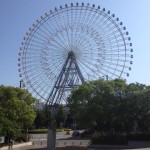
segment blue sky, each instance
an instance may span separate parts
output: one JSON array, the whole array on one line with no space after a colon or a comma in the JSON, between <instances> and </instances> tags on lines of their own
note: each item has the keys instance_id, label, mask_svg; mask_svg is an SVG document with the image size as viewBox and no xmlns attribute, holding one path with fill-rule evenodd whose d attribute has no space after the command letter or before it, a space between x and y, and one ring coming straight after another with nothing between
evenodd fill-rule
<instances>
[{"instance_id":1,"label":"blue sky","mask_svg":"<svg viewBox=\"0 0 150 150\"><path fill-rule=\"evenodd\" d=\"M39 17L47 12L51 9L53 10L55 7L59 7L60 5L64 5L72 2L74 3L78 2L80 3L83 1L77 0L79 1L63 0L0 0L0 84L14 86L19 86L19 80L20 80L19 76L17 63L18 65L18 54L21 43L25 34L29 28ZM132 69L130 72L130 76L126 79L128 83L135 82L143 83L149 85L150 85L150 0L95 0L91 1L85 0L82 2L98 5L105 8L115 14L124 24L126 26L132 40L134 53L132 54L134 55Z\"/></svg>"}]
</instances>

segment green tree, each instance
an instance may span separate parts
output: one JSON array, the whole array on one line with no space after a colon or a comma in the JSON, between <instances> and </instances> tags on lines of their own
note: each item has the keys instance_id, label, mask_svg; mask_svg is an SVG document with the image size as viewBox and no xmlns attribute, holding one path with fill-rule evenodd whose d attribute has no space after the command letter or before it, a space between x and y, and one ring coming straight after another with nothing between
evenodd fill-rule
<instances>
[{"instance_id":1,"label":"green tree","mask_svg":"<svg viewBox=\"0 0 150 150\"><path fill-rule=\"evenodd\" d=\"M22 127L26 129L30 127L32 125L35 118L35 109L33 105L35 103L36 99L32 97L30 93L29 93L25 90L19 88L11 87L0 86L0 126L0 130L2 133L3 134L8 134L6 135L11 136L21 127Z\"/></svg>"},{"instance_id":2,"label":"green tree","mask_svg":"<svg viewBox=\"0 0 150 150\"><path fill-rule=\"evenodd\" d=\"M114 97L113 93L113 89L110 85L110 82L103 80L96 80L98 81L93 81L82 85L77 89L74 90L68 99L68 101L70 108L71 113L77 121L78 120L86 127L96 124L98 129L102 131L105 130L106 126L108 127L108 121L110 120L112 113L108 113L111 111Z\"/></svg>"},{"instance_id":3,"label":"green tree","mask_svg":"<svg viewBox=\"0 0 150 150\"><path fill-rule=\"evenodd\" d=\"M131 113L134 115L134 119L137 123L139 126L139 130L143 132L148 131L148 130L150 126L150 90L149 86L147 86L143 84L135 83L137 84L133 84L129 86L132 87L133 91L132 96L130 96L130 100L132 103L132 108L133 108Z\"/></svg>"},{"instance_id":4,"label":"green tree","mask_svg":"<svg viewBox=\"0 0 150 150\"><path fill-rule=\"evenodd\" d=\"M46 119L47 121L45 110L44 109L42 110L36 110L36 117L34 121L34 125L36 129L42 128L45 127L43 128L47 127L47 123Z\"/></svg>"},{"instance_id":5,"label":"green tree","mask_svg":"<svg viewBox=\"0 0 150 150\"><path fill-rule=\"evenodd\" d=\"M147 131L150 126L150 87L143 84L136 83L126 84L125 80L117 79L114 80L108 80L110 81L100 80L92 81L88 83L85 83L78 88L72 91L71 95L68 99L69 106L71 115L83 125L88 127L94 123L99 131L103 134L104 132L113 133L128 133L133 132L133 128L134 128L136 123L138 126L138 130L143 132Z\"/></svg>"},{"instance_id":6,"label":"green tree","mask_svg":"<svg viewBox=\"0 0 150 150\"><path fill-rule=\"evenodd\" d=\"M64 123L65 117L64 110L62 105L59 105L57 109L56 118L56 125L59 129L61 126L60 127L61 123Z\"/></svg>"}]
</instances>

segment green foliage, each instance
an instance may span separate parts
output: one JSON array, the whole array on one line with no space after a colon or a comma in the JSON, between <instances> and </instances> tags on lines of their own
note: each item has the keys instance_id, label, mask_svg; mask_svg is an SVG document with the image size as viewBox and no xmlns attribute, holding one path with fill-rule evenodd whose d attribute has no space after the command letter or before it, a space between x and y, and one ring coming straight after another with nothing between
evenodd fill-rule
<instances>
[{"instance_id":1,"label":"green foliage","mask_svg":"<svg viewBox=\"0 0 150 150\"><path fill-rule=\"evenodd\" d=\"M104 136L100 134L96 134L98 135L93 136L92 140L92 144L96 144L109 145L128 145L128 141L126 136L124 135L104 135Z\"/></svg>"},{"instance_id":2,"label":"green foliage","mask_svg":"<svg viewBox=\"0 0 150 150\"><path fill-rule=\"evenodd\" d=\"M140 131L144 132L149 131L150 125L150 90L149 86L137 83L135 84L133 83L128 85L124 80L118 79L113 80L108 80L110 81L100 80L92 81L88 83L85 83L78 88L72 91L72 92L68 99L68 104L70 108L70 112L73 117L85 127L89 127L95 125L96 130L100 131L102 135L105 133L114 134L121 133L140 132Z\"/></svg>"},{"instance_id":3,"label":"green foliage","mask_svg":"<svg viewBox=\"0 0 150 150\"><path fill-rule=\"evenodd\" d=\"M36 129L38 129L42 128L47 127L47 120L46 116L45 109L43 110L37 110L36 117L34 121L34 125Z\"/></svg>"},{"instance_id":4,"label":"green foliage","mask_svg":"<svg viewBox=\"0 0 150 150\"><path fill-rule=\"evenodd\" d=\"M61 127L61 123L64 123L65 117L64 110L62 105L59 105L57 109L56 118L56 125L59 129Z\"/></svg>"},{"instance_id":5,"label":"green foliage","mask_svg":"<svg viewBox=\"0 0 150 150\"><path fill-rule=\"evenodd\" d=\"M30 140L31 136L26 134L17 134L16 136L15 134L14 140L20 143L23 142L28 142Z\"/></svg>"},{"instance_id":6,"label":"green foliage","mask_svg":"<svg viewBox=\"0 0 150 150\"><path fill-rule=\"evenodd\" d=\"M29 133L32 134L47 133L48 131L48 129L35 129L33 130L29 130Z\"/></svg>"},{"instance_id":7,"label":"green foliage","mask_svg":"<svg viewBox=\"0 0 150 150\"><path fill-rule=\"evenodd\" d=\"M30 131L27 133L33 134L46 133L48 132L48 129L36 129L32 130L28 130ZM60 132L64 131L64 129L56 129L56 132Z\"/></svg>"},{"instance_id":8,"label":"green foliage","mask_svg":"<svg viewBox=\"0 0 150 150\"><path fill-rule=\"evenodd\" d=\"M50 110L49 106L46 106L44 110L46 119L45 122L46 120L46 127L50 127L51 125L55 123L54 117L53 117L51 109Z\"/></svg>"},{"instance_id":9,"label":"green foliage","mask_svg":"<svg viewBox=\"0 0 150 150\"><path fill-rule=\"evenodd\" d=\"M31 96L27 91L19 88L10 87L0 86L0 124L0 128L1 134L9 136L12 136L17 132L18 128L23 127L27 129L28 128L31 126L35 118L35 113L33 104L35 103L36 99Z\"/></svg>"},{"instance_id":10,"label":"green foliage","mask_svg":"<svg viewBox=\"0 0 150 150\"><path fill-rule=\"evenodd\" d=\"M133 133L135 134L132 133L127 135L128 140L133 141L150 141L150 133Z\"/></svg>"},{"instance_id":11,"label":"green foliage","mask_svg":"<svg viewBox=\"0 0 150 150\"><path fill-rule=\"evenodd\" d=\"M42 110L37 110L37 114L34 122L34 125L36 129L42 128L46 128L52 124L52 123L57 125L55 126L58 128L60 128L61 123L64 123L65 116L64 111L64 109L62 105L58 105L54 108L52 108L49 106L44 107L44 109Z\"/></svg>"}]
</instances>

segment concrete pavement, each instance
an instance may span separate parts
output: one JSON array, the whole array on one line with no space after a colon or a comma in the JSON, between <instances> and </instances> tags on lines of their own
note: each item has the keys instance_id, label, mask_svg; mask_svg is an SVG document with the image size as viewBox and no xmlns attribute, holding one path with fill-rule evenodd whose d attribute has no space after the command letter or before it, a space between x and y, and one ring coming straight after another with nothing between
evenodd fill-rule
<instances>
[{"instance_id":1,"label":"concrete pavement","mask_svg":"<svg viewBox=\"0 0 150 150\"><path fill-rule=\"evenodd\" d=\"M131 149L123 147L121 149L121 146L116 146L118 147L114 146L102 145L92 146L76 145L68 146L70 145L66 145L64 146L60 146L58 147L57 145L56 150L107 150L105 149L109 150L107 149L112 150L131 150ZM16 144L18 145L13 145L13 150L46 150L46 145L33 145L33 143L31 142L26 142L28 143ZM133 149L132 147L132 150L150 150L150 148L135 148ZM8 150L8 146L4 146L6 147L2 147L0 150ZM68 141L67 139L66 142Z\"/></svg>"},{"instance_id":2,"label":"concrete pavement","mask_svg":"<svg viewBox=\"0 0 150 150\"><path fill-rule=\"evenodd\" d=\"M92 144L90 147L90 140L88 139L84 139L76 137L75 138L70 135L66 135L65 131L60 133L57 133L56 138L56 149L59 150L103 150L107 149L112 150L128 150L130 149L126 146L121 146L123 147L118 146L102 145L93 146ZM47 134L34 134L30 136L32 137L31 142L24 143L18 144L14 144L13 146L13 150L46 150L47 142ZM131 150L150 150L150 146L147 145L147 148L135 148ZM0 149L1 150L8 150L8 146L6 146L1 148ZM145 145L147 143L140 143Z\"/></svg>"}]
</instances>

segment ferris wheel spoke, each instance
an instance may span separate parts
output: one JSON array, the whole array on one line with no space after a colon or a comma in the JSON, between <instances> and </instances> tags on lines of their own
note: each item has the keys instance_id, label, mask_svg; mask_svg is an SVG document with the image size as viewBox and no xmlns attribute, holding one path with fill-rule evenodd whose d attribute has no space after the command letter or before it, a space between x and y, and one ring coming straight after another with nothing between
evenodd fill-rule
<instances>
[{"instance_id":1,"label":"ferris wheel spoke","mask_svg":"<svg viewBox=\"0 0 150 150\"><path fill-rule=\"evenodd\" d=\"M104 20L100 22L98 22L98 24L94 26L96 31L100 34L101 38L102 37L106 34L110 33L111 32L115 29L115 26L111 24L113 23L110 24L110 20ZM97 27L101 26L100 27L100 28Z\"/></svg>"},{"instance_id":2,"label":"ferris wheel spoke","mask_svg":"<svg viewBox=\"0 0 150 150\"><path fill-rule=\"evenodd\" d=\"M60 36L55 36L55 40L54 38L50 39L50 41L46 43L46 46L56 48L60 49L59 50L63 48L63 49L67 49L67 48L63 41L61 40L59 39L61 39ZM59 42L58 43L58 41L59 41Z\"/></svg>"},{"instance_id":3,"label":"ferris wheel spoke","mask_svg":"<svg viewBox=\"0 0 150 150\"><path fill-rule=\"evenodd\" d=\"M71 9L71 17L70 15L71 20L70 23L72 28L71 29L71 46L72 48L71 49L75 48L74 47L74 40L73 35L74 31L73 33L74 28L74 24L73 19L74 13L73 12L74 10L72 6Z\"/></svg>"},{"instance_id":4,"label":"ferris wheel spoke","mask_svg":"<svg viewBox=\"0 0 150 150\"><path fill-rule=\"evenodd\" d=\"M91 38L88 42L88 40L87 38L84 42L83 40L83 44L82 42L81 45L85 50L88 49L89 49L89 43L93 43L94 44L90 45L91 49L98 49L98 47L98 45L101 44L101 47L99 47L101 49L103 49L102 43L99 43L101 41L95 40L97 41L93 42L94 41L94 37L93 39Z\"/></svg>"},{"instance_id":5,"label":"ferris wheel spoke","mask_svg":"<svg viewBox=\"0 0 150 150\"><path fill-rule=\"evenodd\" d=\"M33 31L31 32L27 35L26 34L27 37L25 38L29 41L33 39L31 38L36 39L37 39L44 42L45 43L46 42L45 38L46 40L45 36L38 31L31 30ZM33 33L32 34L32 32L33 32ZM36 33L35 34L35 32L36 32Z\"/></svg>"},{"instance_id":6,"label":"ferris wheel spoke","mask_svg":"<svg viewBox=\"0 0 150 150\"><path fill-rule=\"evenodd\" d=\"M103 37L107 36L108 38L110 34L111 36L112 32L113 34L118 32L120 35L120 31L117 30L119 29L116 29L117 24L116 26L114 25L106 24L102 24L105 25L100 27L102 28L97 29L98 28L97 26L96 29L99 31L97 32L101 33L101 36Z\"/></svg>"},{"instance_id":7,"label":"ferris wheel spoke","mask_svg":"<svg viewBox=\"0 0 150 150\"><path fill-rule=\"evenodd\" d=\"M30 43L30 46L35 48L38 49L42 49L44 47L36 44Z\"/></svg>"},{"instance_id":8,"label":"ferris wheel spoke","mask_svg":"<svg viewBox=\"0 0 150 150\"><path fill-rule=\"evenodd\" d=\"M112 44L113 43L115 42L119 43L123 43L122 40L124 39L120 38L120 39L111 38L109 39L104 39L106 40L110 40Z\"/></svg>"},{"instance_id":9,"label":"ferris wheel spoke","mask_svg":"<svg viewBox=\"0 0 150 150\"><path fill-rule=\"evenodd\" d=\"M80 40L80 44L79 42L80 46L81 47L85 50L83 51L87 51L88 48L89 50L89 46L93 48L98 45L96 45L96 41L92 46L91 44L93 43L93 39L83 38L85 40L81 42Z\"/></svg>"},{"instance_id":10,"label":"ferris wheel spoke","mask_svg":"<svg viewBox=\"0 0 150 150\"><path fill-rule=\"evenodd\" d=\"M108 34L105 34L104 38L108 37L111 38L117 38L123 35L124 34L120 34L120 31L119 33L116 29L115 31L107 33ZM103 35L102 34L102 36L103 36Z\"/></svg>"},{"instance_id":11,"label":"ferris wheel spoke","mask_svg":"<svg viewBox=\"0 0 150 150\"><path fill-rule=\"evenodd\" d=\"M74 50L76 50L76 47L78 47L76 43L77 43L78 37L78 26L80 23L80 19L82 18L81 13L82 15L82 8L78 14L78 10L79 11L77 8L77 7L72 11L74 11L74 15L73 14L73 13L70 15L75 16L73 18L71 21L72 21L72 25L73 29L72 34L72 45Z\"/></svg>"},{"instance_id":12,"label":"ferris wheel spoke","mask_svg":"<svg viewBox=\"0 0 150 150\"><path fill-rule=\"evenodd\" d=\"M92 14L91 11L90 11L84 7L82 7L83 14L79 15L82 16L82 20L81 18L80 23L84 24L88 24L90 18Z\"/></svg>"},{"instance_id":13,"label":"ferris wheel spoke","mask_svg":"<svg viewBox=\"0 0 150 150\"><path fill-rule=\"evenodd\" d=\"M43 84L44 83L44 80L41 81L41 78L39 80L37 80L37 82L35 82L35 86L34 87L35 87L35 89L37 91L37 93L41 93L42 96L44 96L44 93L47 93L45 92L45 85ZM50 92L50 89L49 90L47 89L47 92ZM47 84L46 82L45 84ZM41 82L40 81L41 81ZM33 84L34 85L34 84Z\"/></svg>"},{"instance_id":14,"label":"ferris wheel spoke","mask_svg":"<svg viewBox=\"0 0 150 150\"><path fill-rule=\"evenodd\" d=\"M60 67L63 66L63 63L61 63L59 64L57 65L59 66L55 66L54 70L55 68L55 74L57 74L57 76L60 72Z\"/></svg>"},{"instance_id":15,"label":"ferris wheel spoke","mask_svg":"<svg viewBox=\"0 0 150 150\"><path fill-rule=\"evenodd\" d=\"M105 18L102 12L100 11L98 14L97 11L93 11L92 9L91 17L89 18L88 19L87 25L88 24L90 25L88 26L93 26L96 27L98 26L101 27L99 26L101 22L102 23ZM94 21L95 24L93 24ZM93 20L92 22L90 21ZM90 14L90 11L89 12ZM102 21L99 21L100 20Z\"/></svg>"},{"instance_id":16,"label":"ferris wheel spoke","mask_svg":"<svg viewBox=\"0 0 150 150\"><path fill-rule=\"evenodd\" d=\"M51 92L54 85L55 84L51 84L50 80L46 81L49 83L46 87L45 85L45 92L43 93L43 97L48 97L49 93Z\"/></svg>"},{"instance_id":17,"label":"ferris wheel spoke","mask_svg":"<svg viewBox=\"0 0 150 150\"><path fill-rule=\"evenodd\" d=\"M32 41L34 40L30 41L30 46L35 47L38 49L39 49L43 48L43 44L45 44L37 41Z\"/></svg>"},{"instance_id":18,"label":"ferris wheel spoke","mask_svg":"<svg viewBox=\"0 0 150 150\"><path fill-rule=\"evenodd\" d=\"M87 64L84 64L83 62L80 61L80 62L78 62L80 66L81 71L83 74L86 80L87 80L87 74L89 74L89 72L88 69L90 70L91 68ZM87 69L87 68L89 68Z\"/></svg>"},{"instance_id":19,"label":"ferris wheel spoke","mask_svg":"<svg viewBox=\"0 0 150 150\"><path fill-rule=\"evenodd\" d=\"M115 78L119 78L120 76L121 75L115 74L115 73L114 69L113 71L103 68L100 69L105 72L102 74L107 75L108 75L109 79L110 78L113 76L115 76Z\"/></svg>"},{"instance_id":20,"label":"ferris wheel spoke","mask_svg":"<svg viewBox=\"0 0 150 150\"><path fill-rule=\"evenodd\" d=\"M71 26L70 22L71 18L69 16L69 12L71 12L67 10L66 14L67 12L67 24L69 27L70 28L71 28ZM69 31L67 29L67 34L69 45L70 49L72 45L71 41L71 38L69 34ZM71 34L71 30L70 29L70 34ZM68 9L68 8L67 7L67 9Z\"/></svg>"},{"instance_id":21,"label":"ferris wheel spoke","mask_svg":"<svg viewBox=\"0 0 150 150\"><path fill-rule=\"evenodd\" d=\"M82 43L87 43L87 36L88 36L85 30L84 31L84 27L81 25L80 24L79 31L83 34L80 35L79 33L78 36L79 36L76 41L75 43L78 47L80 45L81 46L84 44ZM89 40L89 39L88 38L88 40Z\"/></svg>"},{"instance_id":22,"label":"ferris wheel spoke","mask_svg":"<svg viewBox=\"0 0 150 150\"><path fill-rule=\"evenodd\" d=\"M105 61L105 64L107 64L111 63L111 65L120 67L121 68L129 68L129 67L124 65L124 63L120 64L117 62L116 63L108 61Z\"/></svg>"},{"instance_id":23,"label":"ferris wheel spoke","mask_svg":"<svg viewBox=\"0 0 150 150\"><path fill-rule=\"evenodd\" d=\"M75 21L74 24L74 29L75 27L74 32L75 32L74 37L74 46L75 44L77 48L78 45L77 44L78 39L79 41L78 37L79 39L78 34L78 27L80 24L82 18L81 13L82 15L82 9L78 9L78 7L76 7L76 12L75 13L76 15L74 21Z\"/></svg>"},{"instance_id":24,"label":"ferris wheel spoke","mask_svg":"<svg viewBox=\"0 0 150 150\"><path fill-rule=\"evenodd\" d=\"M49 46L49 44L45 47L43 47L43 51L46 50L47 52L50 51L54 50L52 54L56 53L55 52L55 50L62 50L62 47L57 46L59 45L50 44Z\"/></svg>"},{"instance_id":25,"label":"ferris wheel spoke","mask_svg":"<svg viewBox=\"0 0 150 150\"><path fill-rule=\"evenodd\" d=\"M130 61L126 59L127 60L123 59L115 58L117 59L113 58L105 58L106 62L107 60L114 61L119 61L120 63L123 62L130 62Z\"/></svg>"},{"instance_id":26,"label":"ferris wheel spoke","mask_svg":"<svg viewBox=\"0 0 150 150\"><path fill-rule=\"evenodd\" d=\"M111 47L108 48L104 47L103 50L103 52L110 54L114 54L114 53L118 54L118 52L124 54L125 54L125 53L127 50L128 49L124 50L126 49L122 50L124 49L122 48L117 47L112 49ZM129 49L128 50L129 52ZM128 56L129 56L129 55L128 54Z\"/></svg>"},{"instance_id":27,"label":"ferris wheel spoke","mask_svg":"<svg viewBox=\"0 0 150 150\"><path fill-rule=\"evenodd\" d=\"M108 68L110 70L114 70L114 72L118 71L119 73L122 72L122 68L121 70L116 68L118 68L118 65L117 65L113 67L111 63L111 62L107 65L104 64L104 67ZM110 64L110 65L109 66L109 64Z\"/></svg>"},{"instance_id":28,"label":"ferris wheel spoke","mask_svg":"<svg viewBox=\"0 0 150 150\"><path fill-rule=\"evenodd\" d=\"M81 25L85 24L86 18L87 15L85 14L89 14L88 13L86 9L84 10L82 6L81 9L79 16L81 16L79 18L78 25L76 29L76 32L78 32L78 28L80 28L81 24L83 24ZM83 34L83 31L82 34L78 34L78 37L75 36L76 42L75 40L76 45L80 45L78 43L80 42L82 38L81 38ZM83 14L83 15L82 16L82 14ZM77 34L76 33L76 35L77 35Z\"/></svg>"},{"instance_id":29,"label":"ferris wheel spoke","mask_svg":"<svg viewBox=\"0 0 150 150\"><path fill-rule=\"evenodd\" d=\"M45 33L45 31L43 31L43 29L40 26L36 32L37 36L39 36L42 37L45 42L45 40L48 41L49 38L51 37L47 33ZM30 37L33 38L34 35ZM35 33L34 34L35 34Z\"/></svg>"},{"instance_id":30,"label":"ferris wheel spoke","mask_svg":"<svg viewBox=\"0 0 150 150\"><path fill-rule=\"evenodd\" d=\"M106 69L104 70L103 67L107 68L115 70L114 69L116 68L113 68L107 65L104 64L106 63L102 64L102 67L100 68L97 66L99 65L94 65L97 69L98 67L100 72L100 70L103 70L106 71ZM112 74L112 72L108 71L106 72L108 72ZM117 71L119 71L118 69ZM92 69L92 71L93 71L93 70ZM96 70L95 71L96 73ZM120 70L120 72L121 72L121 71Z\"/></svg>"},{"instance_id":31,"label":"ferris wheel spoke","mask_svg":"<svg viewBox=\"0 0 150 150\"><path fill-rule=\"evenodd\" d=\"M85 68L91 70L92 67L90 67L95 65L90 61L86 60L86 63L84 60L84 62L80 60L80 63L83 63L81 64L87 67Z\"/></svg>"},{"instance_id":32,"label":"ferris wheel spoke","mask_svg":"<svg viewBox=\"0 0 150 150\"><path fill-rule=\"evenodd\" d=\"M69 33L68 33L69 28L68 27L70 24L68 20L68 12L64 12L67 13L66 17L67 16L67 19L65 18L63 13L61 14L62 15L62 19L60 18L60 13L58 14L59 20L60 23L59 23L62 26L62 28L64 28L64 32L62 32L62 36L67 46L69 48L71 44L70 43ZM66 20L67 20L67 23ZM65 34L67 34L65 35ZM63 20L62 19L63 19ZM62 21L61 20L62 20ZM65 20L65 21L64 21ZM58 24L58 23L57 23Z\"/></svg>"},{"instance_id":33,"label":"ferris wheel spoke","mask_svg":"<svg viewBox=\"0 0 150 150\"><path fill-rule=\"evenodd\" d=\"M107 23L106 21L106 24L103 24L103 26L99 28L98 27L101 22L97 22L97 24L95 24L95 28L98 32L102 34L102 35L113 31L116 27L115 28L114 23L113 25L110 19Z\"/></svg>"},{"instance_id":34,"label":"ferris wheel spoke","mask_svg":"<svg viewBox=\"0 0 150 150\"><path fill-rule=\"evenodd\" d=\"M108 22L105 22L101 25L104 25L100 27L102 28L97 29L100 34L101 32L101 36L104 37L106 37L103 35L106 35L108 37L107 35L115 32L115 29L119 34L119 32L120 31L116 30L116 26L111 24L110 26L110 23L106 24Z\"/></svg>"},{"instance_id":35,"label":"ferris wheel spoke","mask_svg":"<svg viewBox=\"0 0 150 150\"><path fill-rule=\"evenodd\" d=\"M29 42L30 41L38 40L38 43L40 41L42 43L46 43L48 41L44 41L46 40L39 37L36 35L34 35L34 39L30 38L27 38ZM32 36L33 36L33 35L32 34Z\"/></svg>"},{"instance_id":36,"label":"ferris wheel spoke","mask_svg":"<svg viewBox=\"0 0 150 150\"><path fill-rule=\"evenodd\" d=\"M84 32L82 33L86 33L82 35L84 36L80 37L82 39L79 43L78 41L78 46L80 43L81 46L87 43L91 43L90 42L97 39L97 45L99 43L100 39L100 36L99 39L96 35L98 34L94 33L96 31L91 31L91 33L88 33L88 35L87 34L86 30L85 32L83 31ZM91 36L89 37L92 37L90 41L89 40L87 36ZM102 43L99 44L100 46L101 44ZM90 28L90 30L91 30L91 29Z\"/></svg>"},{"instance_id":37,"label":"ferris wheel spoke","mask_svg":"<svg viewBox=\"0 0 150 150\"><path fill-rule=\"evenodd\" d=\"M72 48L75 52L76 51L76 47L74 43L75 43L75 32L76 34L75 29L76 24L74 18L76 19L78 18L76 18L77 16L76 12L73 11L77 11L72 8L71 15L71 28L72 26L71 31L71 50ZM78 20L76 20L76 21L77 21Z\"/></svg>"},{"instance_id":38,"label":"ferris wheel spoke","mask_svg":"<svg viewBox=\"0 0 150 150\"><path fill-rule=\"evenodd\" d=\"M40 74L43 72L41 71L36 71L31 73L29 73L31 72L27 73L33 77L29 78L30 80L28 81L32 81L33 85L38 79L39 81L39 77L41 82L42 77L41 79ZM37 73L36 74L36 75L33 74Z\"/></svg>"},{"instance_id":39,"label":"ferris wheel spoke","mask_svg":"<svg viewBox=\"0 0 150 150\"><path fill-rule=\"evenodd\" d=\"M69 48L68 42L66 38L66 36L65 38L63 31L64 33L66 29L67 31L67 26L65 26L64 28L63 23L65 24L65 23L60 20L62 20L60 16L61 15L59 14L64 15L62 14L64 13L61 14L61 12L59 13L57 11L57 14L59 18L59 24L57 20L56 18L55 21L56 25L58 25L60 24L60 26L58 26L60 32L61 30L60 34L62 35L62 37L61 39L58 35L57 38L59 38L59 39L66 49L67 49L68 46ZM63 18L63 20L64 22L64 17L62 15ZM62 39L63 39L63 40L62 41Z\"/></svg>"},{"instance_id":40,"label":"ferris wheel spoke","mask_svg":"<svg viewBox=\"0 0 150 150\"><path fill-rule=\"evenodd\" d=\"M107 20L105 17L106 20L100 23L102 23L101 28L99 28L101 32L103 28L103 31L105 31L108 33L110 30L110 32L114 30L114 29L118 29L119 27L118 23L116 23L109 15L108 17L107 15ZM103 15L104 16L106 16L106 15L107 14ZM119 29L118 31L120 32ZM106 30L104 30L104 29L105 29Z\"/></svg>"},{"instance_id":41,"label":"ferris wheel spoke","mask_svg":"<svg viewBox=\"0 0 150 150\"><path fill-rule=\"evenodd\" d=\"M49 43L49 40L53 41L53 45L55 42L58 47L59 45L61 49L62 46L65 50L64 44L63 46L60 42L57 42L60 40L56 41L53 36L50 36L50 35L45 32L47 31L45 31L41 28L38 29L47 36L44 38L47 39L48 42L46 43ZM42 26L44 26L43 23ZM56 36L56 35L55 34L55 36Z\"/></svg>"},{"instance_id":42,"label":"ferris wheel spoke","mask_svg":"<svg viewBox=\"0 0 150 150\"><path fill-rule=\"evenodd\" d=\"M104 33L112 32L112 29L115 29L114 23L113 25L112 22L110 19L106 19L106 15L101 15L101 17L100 15L101 19L96 19L99 21L95 21L96 23L94 25L95 29L100 33L101 33L102 37ZM111 27L111 31L110 29Z\"/></svg>"}]
</instances>

